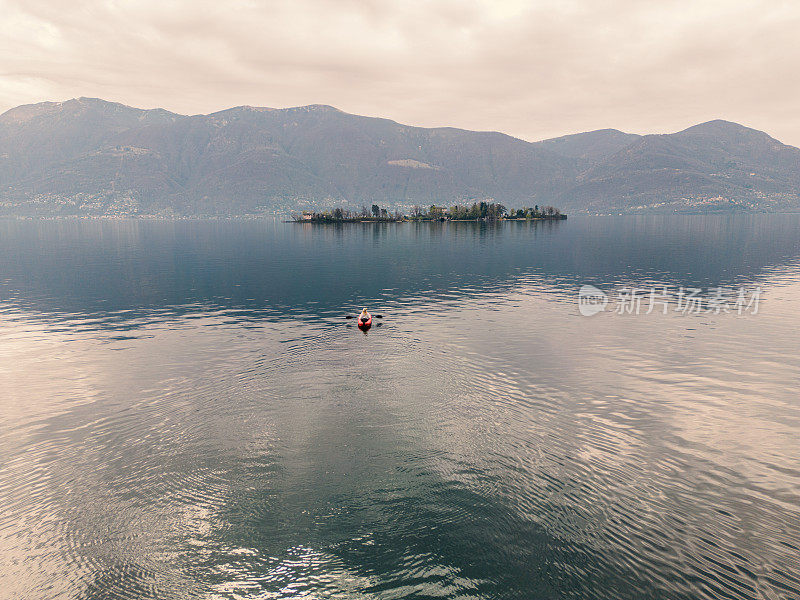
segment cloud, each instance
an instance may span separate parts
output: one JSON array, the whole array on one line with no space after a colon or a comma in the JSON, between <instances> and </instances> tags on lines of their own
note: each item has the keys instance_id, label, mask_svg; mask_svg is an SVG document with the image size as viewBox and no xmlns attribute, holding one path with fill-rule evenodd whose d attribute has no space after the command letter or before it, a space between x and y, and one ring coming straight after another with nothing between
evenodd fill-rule
<instances>
[{"instance_id":1,"label":"cloud","mask_svg":"<svg viewBox=\"0 0 800 600\"><path fill-rule=\"evenodd\" d=\"M795 109L800 87L800 52L794 39L800 24L800 5L788 2L766 3L746 0L644 3L631 0L556 1L486 0L300 0L267 2L252 0L76 0L67 6L56 0L0 0L0 111L22 103L87 95L144 107L160 106L183 113L209 112L241 103L279 107L313 103L331 104L349 112L389 117L406 123L500 130L529 140L607 126L638 132L674 131L703 120L725 118L763 129L787 142L800 144L800 117Z\"/></svg>"}]
</instances>

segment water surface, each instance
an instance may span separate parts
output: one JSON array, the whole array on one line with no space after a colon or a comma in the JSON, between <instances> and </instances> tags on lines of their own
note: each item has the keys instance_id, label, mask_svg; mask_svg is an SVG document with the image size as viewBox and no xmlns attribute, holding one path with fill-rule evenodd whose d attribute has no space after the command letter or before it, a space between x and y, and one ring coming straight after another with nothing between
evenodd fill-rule
<instances>
[{"instance_id":1,"label":"water surface","mask_svg":"<svg viewBox=\"0 0 800 600\"><path fill-rule=\"evenodd\" d=\"M556 223L305 226L269 222L1 221L0 237L0 597L33 599L168 598L605 598L800 598L800 342L800 216L578 218ZM588 283L609 291L654 285L763 289L758 314L616 314L580 315L578 288ZM366 305L385 316L381 325L364 334L342 317Z\"/></svg>"}]
</instances>

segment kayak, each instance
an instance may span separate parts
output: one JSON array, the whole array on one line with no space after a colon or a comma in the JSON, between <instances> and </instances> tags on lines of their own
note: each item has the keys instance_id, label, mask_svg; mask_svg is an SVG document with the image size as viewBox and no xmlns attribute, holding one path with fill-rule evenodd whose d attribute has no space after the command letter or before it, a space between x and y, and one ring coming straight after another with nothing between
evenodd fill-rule
<instances>
[{"instance_id":1,"label":"kayak","mask_svg":"<svg viewBox=\"0 0 800 600\"><path fill-rule=\"evenodd\" d=\"M372 318L371 316L366 320L362 320L360 317L358 320L358 326L362 328L369 328L372 324Z\"/></svg>"}]
</instances>

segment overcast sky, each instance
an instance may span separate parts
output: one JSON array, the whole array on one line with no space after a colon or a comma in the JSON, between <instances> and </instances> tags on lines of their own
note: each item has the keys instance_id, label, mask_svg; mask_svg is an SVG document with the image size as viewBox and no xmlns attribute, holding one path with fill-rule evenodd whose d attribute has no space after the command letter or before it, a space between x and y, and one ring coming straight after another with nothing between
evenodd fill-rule
<instances>
[{"instance_id":1,"label":"overcast sky","mask_svg":"<svg viewBox=\"0 0 800 600\"><path fill-rule=\"evenodd\" d=\"M671 1L615 0L289 0L282 2L251 0L0 0L0 112L19 104L91 95L144 108L161 107L181 113L206 113L241 104L281 107L318 103L329 104L352 113L388 117L407 124L502 131L529 140L607 127L640 133L676 131L699 122L721 117L764 130L785 142L800 146L800 2L772 0Z\"/></svg>"}]
</instances>

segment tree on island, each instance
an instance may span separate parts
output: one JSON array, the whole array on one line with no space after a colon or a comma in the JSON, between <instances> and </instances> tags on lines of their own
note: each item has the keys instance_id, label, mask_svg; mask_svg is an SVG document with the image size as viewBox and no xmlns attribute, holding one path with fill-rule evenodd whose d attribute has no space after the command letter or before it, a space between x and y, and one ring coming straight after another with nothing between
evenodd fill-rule
<instances>
[{"instance_id":1,"label":"tree on island","mask_svg":"<svg viewBox=\"0 0 800 600\"><path fill-rule=\"evenodd\" d=\"M544 214L547 216L551 217L558 216L560 215L560 211L554 207L552 206L548 206L544 208Z\"/></svg>"}]
</instances>

